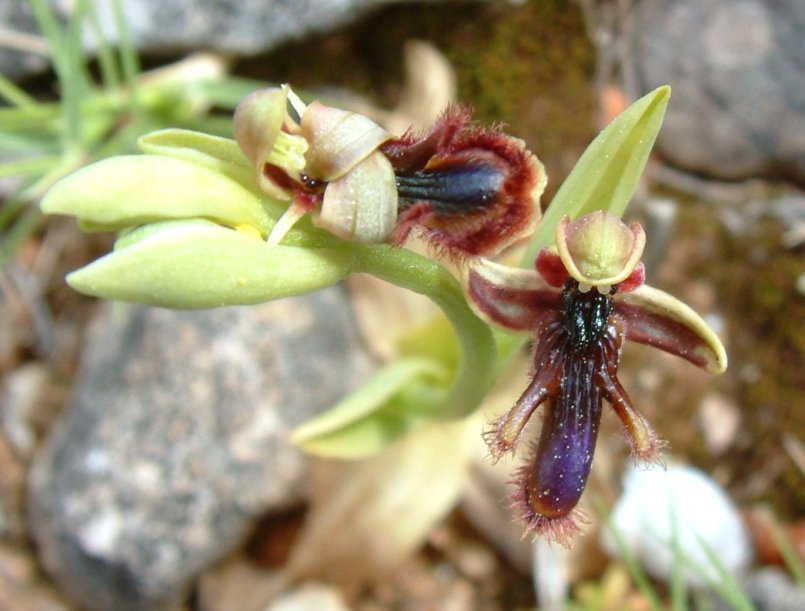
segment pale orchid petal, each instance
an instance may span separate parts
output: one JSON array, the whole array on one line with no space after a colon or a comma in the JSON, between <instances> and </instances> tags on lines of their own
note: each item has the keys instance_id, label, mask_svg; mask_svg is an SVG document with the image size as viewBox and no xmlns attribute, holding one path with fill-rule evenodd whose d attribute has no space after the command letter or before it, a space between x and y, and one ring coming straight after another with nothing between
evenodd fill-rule
<instances>
[{"instance_id":1,"label":"pale orchid petal","mask_svg":"<svg viewBox=\"0 0 805 611\"><path fill-rule=\"evenodd\" d=\"M287 114L287 91L280 88L271 88L253 92L239 103L234 114L234 126L235 138L239 146L254 167L260 167L268 157L281 131L283 123Z\"/></svg>"},{"instance_id":2,"label":"pale orchid petal","mask_svg":"<svg viewBox=\"0 0 805 611\"><path fill-rule=\"evenodd\" d=\"M269 247L277 246L298 221L302 219L309 211L307 207L294 200L283 213L277 221L267 239L266 244Z\"/></svg>"},{"instance_id":3,"label":"pale orchid petal","mask_svg":"<svg viewBox=\"0 0 805 611\"><path fill-rule=\"evenodd\" d=\"M632 292L616 295L614 310L623 322L625 335L628 340L650 345L683 358L711 373L718 374L723 373L727 366L727 357L723 344L707 324L693 309L674 297L658 289L643 285Z\"/></svg>"},{"instance_id":4,"label":"pale orchid petal","mask_svg":"<svg viewBox=\"0 0 805 611\"><path fill-rule=\"evenodd\" d=\"M546 354L545 357L534 363L532 367L533 377L530 383L517 400L511 409L493 423L493 427L485 432L484 437L489 447L492 460L496 461L509 452L513 452L522 439L526 426L532 417L536 409L550 397L555 394L561 372L562 363L561 359L553 358L551 354Z\"/></svg>"},{"instance_id":5,"label":"pale orchid petal","mask_svg":"<svg viewBox=\"0 0 805 611\"><path fill-rule=\"evenodd\" d=\"M311 176L324 181L331 181L341 177L374 152L384 142L393 136L368 118L356 113L326 106L316 100L307 107L301 121L302 134L310 145L306 160L305 172Z\"/></svg>"},{"instance_id":6,"label":"pale orchid petal","mask_svg":"<svg viewBox=\"0 0 805 611\"><path fill-rule=\"evenodd\" d=\"M398 199L393 168L386 157L380 151L375 151L345 175L329 183L326 187L320 213L314 220L315 224L346 240L367 243L376 243L386 241L393 231L397 223Z\"/></svg>"},{"instance_id":7,"label":"pale orchid petal","mask_svg":"<svg viewBox=\"0 0 805 611\"><path fill-rule=\"evenodd\" d=\"M253 167L256 183L261 190L274 198L287 200L291 198L288 187L280 181L275 180L270 172L266 172L266 166L276 166L292 181L298 180L300 172L306 164L304 156L308 149L308 144L303 137L289 133L282 128L291 123L287 107L290 90L285 87L259 90L246 97L237 107L234 117L234 130L237 143Z\"/></svg>"},{"instance_id":8,"label":"pale orchid petal","mask_svg":"<svg viewBox=\"0 0 805 611\"><path fill-rule=\"evenodd\" d=\"M479 314L495 323L511 330L521 331L538 329L541 321L547 317L555 316L554 312L559 308L559 292L548 284L539 274L533 271L498 264L485 258L479 257L470 264L465 282L470 299L470 303Z\"/></svg>"}]
</instances>

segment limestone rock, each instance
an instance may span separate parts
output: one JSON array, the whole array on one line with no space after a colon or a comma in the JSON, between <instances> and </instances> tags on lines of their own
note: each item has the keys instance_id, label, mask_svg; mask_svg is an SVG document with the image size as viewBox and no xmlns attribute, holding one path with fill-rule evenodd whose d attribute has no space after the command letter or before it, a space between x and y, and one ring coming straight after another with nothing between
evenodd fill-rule
<instances>
[{"instance_id":1,"label":"limestone rock","mask_svg":"<svg viewBox=\"0 0 805 611\"><path fill-rule=\"evenodd\" d=\"M662 84L671 84L673 93L657 148L667 160L683 169L718 179L741 179L756 176L787 179L805 185L805 141L802 137L802 126L805 122L805 48L802 33L805 29L805 4L799 0L658 0L637 4L630 50L635 66L637 86L643 94Z\"/></svg>"},{"instance_id":2,"label":"limestone rock","mask_svg":"<svg viewBox=\"0 0 805 611\"><path fill-rule=\"evenodd\" d=\"M722 488L705 473L688 466L673 464L666 469L631 467L624 476L624 492L611 511L611 527L602 533L603 548L611 555L619 557L620 551L612 531L616 531L630 553L644 566L648 573L669 583L674 569L676 543L680 554L687 560L682 569L684 581L691 587L702 588L710 581L719 581L718 570L711 561L708 552L715 554L724 570L737 576L745 572L751 564L753 552L748 533L735 506Z\"/></svg>"},{"instance_id":3,"label":"limestone rock","mask_svg":"<svg viewBox=\"0 0 805 611\"><path fill-rule=\"evenodd\" d=\"M369 375L371 364L357 336L344 290L339 287L258 306L191 312L105 304L92 329L71 406L34 463L29 483L32 529L45 565L72 598L93 611L156 608L181 596L191 578L238 543L256 516L299 502L304 492L306 457L286 440L292 427L329 407Z\"/></svg>"},{"instance_id":4,"label":"limestone rock","mask_svg":"<svg viewBox=\"0 0 805 611\"><path fill-rule=\"evenodd\" d=\"M130 39L139 50L156 54L172 54L201 49L218 51L236 55L252 55L269 50L285 42L301 38L309 34L329 31L355 20L373 8L389 4L388 0L175 0L128 0L121 3ZM47 66L46 56L34 49L23 51L25 43L17 50L0 49L0 71L11 79L42 70ZM30 3L17 0L0 0L0 28L28 35L37 31ZM113 2L95 2L103 35L113 46L119 39L113 11ZM75 3L51 0L58 14L65 22ZM84 43L90 53L97 47L97 41L87 32Z\"/></svg>"}]
</instances>

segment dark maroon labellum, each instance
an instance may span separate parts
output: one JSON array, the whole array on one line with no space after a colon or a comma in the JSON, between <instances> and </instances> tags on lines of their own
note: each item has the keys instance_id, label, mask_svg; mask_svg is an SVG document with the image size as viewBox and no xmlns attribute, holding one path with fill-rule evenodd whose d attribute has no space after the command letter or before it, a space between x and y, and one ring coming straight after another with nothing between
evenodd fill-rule
<instances>
[{"instance_id":1,"label":"dark maroon labellum","mask_svg":"<svg viewBox=\"0 0 805 611\"><path fill-rule=\"evenodd\" d=\"M429 132L421 134L408 132L400 138L383 144L380 149L391 163L395 174L400 205L398 224L391 241L400 246L413 231L445 254L457 257L496 253L529 231L539 213L538 198L544 183L544 171L536 158L526 148L522 141L511 137L496 129L485 129L471 126L469 110L459 107L449 107Z\"/></svg>"},{"instance_id":2,"label":"dark maroon labellum","mask_svg":"<svg viewBox=\"0 0 805 611\"><path fill-rule=\"evenodd\" d=\"M528 462L517 471L519 487L514 498L529 531L542 534L565 544L577 529L572 514L585 488L592 464L604 399L612 401L611 386L601 382L610 380L609 371L616 371L619 357L620 333L616 323L610 316L613 308L611 294L600 294L596 288L582 293L574 279L566 283L561 295L561 316L547 323L541 331L535 353L535 380L514 408L532 406L535 402L544 401L545 409L540 436ZM544 379L545 363L558 363L549 381Z\"/></svg>"}]
</instances>

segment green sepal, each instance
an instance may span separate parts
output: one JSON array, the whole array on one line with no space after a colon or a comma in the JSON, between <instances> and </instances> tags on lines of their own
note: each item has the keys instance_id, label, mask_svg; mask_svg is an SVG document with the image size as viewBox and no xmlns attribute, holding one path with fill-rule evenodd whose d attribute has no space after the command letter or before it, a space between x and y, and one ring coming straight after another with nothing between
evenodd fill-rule
<instances>
[{"instance_id":1,"label":"green sepal","mask_svg":"<svg viewBox=\"0 0 805 611\"><path fill-rule=\"evenodd\" d=\"M41 208L44 213L70 215L78 218L83 227L100 230L115 231L128 227L164 220L187 218L205 218L230 226L250 226L265 237L273 226L274 222L261 198L230 178L202 165L185 160L161 155L129 155L110 158L91 164L64 178L54 185L42 199Z\"/></svg>"},{"instance_id":2,"label":"green sepal","mask_svg":"<svg viewBox=\"0 0 805 611\"><path fill-rule=\"evenodd\" d=\"M78 292L97 297L181 309L196 309L232 305L247 305L305 293L329 286L343 279L350 271L349 254L341 249L311 249L289 246L268 247L260 239L204 220L182 220L149 225L125 234L114 251L67 276L67 282Z\"/></svg>"},{"instance_id":3,"label":"green sepal","mask_svg":"<svg viewBox=\"0 0 805 611\"><path fill-rule=\"evenodd\" d=\"M669 86L662 86L647 94L633 103L600 133L587 148L552 200L546 211L523 259L525 265L531 266L540 249L554 243L556 226L565 213L572 219L597 210L604 210L620 217L636 191L652 148L662 124L671 91Z\"/></svg>"},{"instance_id":4,"label":"green sepal","mask_svg":"<svg viewBox=\"0 0 805 611\"><path fill-rule=\"evenodd\" d=\"M138 146L143 153L169 156L189 161L209 168L216 172L221 173L231 178L246 188L258 193L254 178L254 170L246 157L239 148L235 140L186 129L168 128L145 134L138 139Z\"/></svg>"}]
</instances>

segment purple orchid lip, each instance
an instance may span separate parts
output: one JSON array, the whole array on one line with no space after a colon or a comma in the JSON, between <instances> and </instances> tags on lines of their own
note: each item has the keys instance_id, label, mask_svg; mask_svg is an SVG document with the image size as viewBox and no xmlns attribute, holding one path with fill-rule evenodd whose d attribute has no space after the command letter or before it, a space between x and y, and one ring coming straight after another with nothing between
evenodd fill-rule
<instances>
[{"instance_id":1,"label":"purple orchid lip","mask_svg":"<svg viewBox=\"0 0 805 611\"><path fill-rule=\"evenodd\" d=\"M505 328L535 333L532 380L513 407L494 422L484 435L494 460L516 450L527 434L528 423L541 405L543 414L538 442L530 444L530 457L515 473L514 505L528 534L541 535L567 546L576 532L581 515L576 508L590 472L604 399L610 404L624 426L635 460L660 464L663 443L632 403L616 376L624 340L647 344L681 357L715 374L726 369L726 355L719 339L692 309L662 291L642 285L644 268L632 255L634 248L642 249L642 229L622 227L621 236L633 235L636 245L615 244L613 258L624 262L621 283L598 285L577 280L567 269L558 252L546 248L538 255L535 271L507 267L482 258L473 260L465 277L466 291L474 308L480 315ZM600 245L599 235L573 244L578 258L578 245ZM583 217L576 226L600 228L602 218L587 221ZM593 259L595 254L580 252L581 259Z\"/></svg>"},{"instance_id":2,"label":"purple orchid lip","mask_svg":"<svg viewBox=\"0 0 805 611\"><path fill-rule=\"evenodd\" d=\"M534 353L535 379L511 411L522 415L525 405L530 407L530 414L542 403L544 412L539 440L533 447L528 461L516 473L517 490L514 495L515 507L528 532L539 534L565 545L577 530L578 512L573 512L585 488L592 464L602 411L602 404L611 388L599 383L607 371L618 366L621 340L621 327L611 317L612 297L595 291L581 292L576 281L570 280L562 291L562 314L542 329ZM546 362L552 364L552 368L539 368ZM527 421L521 421L518 438ZM496 427L499 434L505 435L506 431Z\"/></svg>"},{"instance_id":3,"label":"purple orchid lip","mask_svg":"<svg viewBox=\"0 0 805 611\"><path fill-rule=\"evenodd\" d=\"M591 382L606 359L614 358L611 352L618 350L611 340L590 350L579 351L574 347L572 339L559 326L559 332L553 334L552 340L537 349L541 353L557 351L561 352L559 384L545 394L553 395L544 402L545 408L539 440L532 448L530 458L516 473L517 489L514 495L515 507L528 532L538 533L564 544L576 530L576 521L580 515L574 511L584 490L590 472L601 418L603 394L601 388Z\"/></svg>"}]
</instances>

